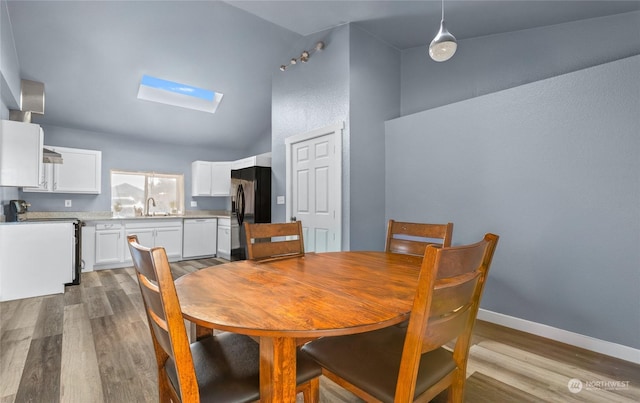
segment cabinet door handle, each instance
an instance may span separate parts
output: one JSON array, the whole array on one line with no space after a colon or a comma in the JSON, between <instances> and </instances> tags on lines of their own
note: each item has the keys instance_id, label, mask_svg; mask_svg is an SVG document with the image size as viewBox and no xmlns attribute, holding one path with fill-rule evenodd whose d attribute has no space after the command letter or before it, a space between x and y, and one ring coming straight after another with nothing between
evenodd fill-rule
<instances>
[{"instance_id":1,"label":"cabinet door handle","mask_svg":"<svg viewBox=\"0 0 640 403\"><path fill-rule=\"evenodd\" d=\"M57 190L57 182L54 182L53 186L53 190Z\"/></svg>"}]
</instances>

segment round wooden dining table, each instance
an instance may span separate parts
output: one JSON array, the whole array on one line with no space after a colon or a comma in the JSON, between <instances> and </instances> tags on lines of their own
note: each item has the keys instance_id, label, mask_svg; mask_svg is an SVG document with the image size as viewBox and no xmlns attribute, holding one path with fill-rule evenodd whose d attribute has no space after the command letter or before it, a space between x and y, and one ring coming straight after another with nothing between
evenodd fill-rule
<instances>
[{"instance_id":1,"label":"round wooden dining table","mask_svg":"<svg viewBox=\"0 0 640 403\"><path fill-rule=\"evenodd\" d=\"M199 336L214 329L243 334L259 338L260 348L260 378L261 402L294 402L296 393L296 348L302 342L319 337L359 333L378 329L399 323L408 318L415 294L422 257L381 252L351 252L308 253L301 257L259 262L246 260L227 263L203 269L178 278L175 282L183 316L197 326Z\"/></svg>"}]
</instances>

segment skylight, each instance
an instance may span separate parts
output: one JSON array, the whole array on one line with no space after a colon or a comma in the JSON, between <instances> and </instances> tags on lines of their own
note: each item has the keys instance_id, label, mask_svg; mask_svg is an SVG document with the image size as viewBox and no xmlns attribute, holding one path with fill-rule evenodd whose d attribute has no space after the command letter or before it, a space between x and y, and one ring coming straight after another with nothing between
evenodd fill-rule
<instances>
[{"instance_id":1,"label":"skylight","mask_svg":"<svg viewBox=\"0 0 640 403\"><path fill-rule=\"evenodd\" d=\"M188 85L170 81L143 74L137 97L139 99L151 101L211 113L215 113L218 106L223 96L221 93Z\"/></svg>"}]
</instances>

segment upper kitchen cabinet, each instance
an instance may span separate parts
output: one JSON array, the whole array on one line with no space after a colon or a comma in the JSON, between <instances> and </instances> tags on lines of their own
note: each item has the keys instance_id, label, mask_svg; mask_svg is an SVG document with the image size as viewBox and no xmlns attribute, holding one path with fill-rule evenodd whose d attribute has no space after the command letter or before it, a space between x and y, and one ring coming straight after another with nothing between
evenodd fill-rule
<instances>
[{"instance_id":1,"label":"upper kitchen cabinet","mask_svg":"<svg viewBox=\"0 0 640 403\"><path fill-rule=\"evenodd\" d=\"M35 124L6 120L2 120L0 126L0 186L38 186L41 176L43 152L43 133L41 127Z\"/></svg>"},{"instance_id":2,"label":"upper kitchen cabinet","mask_svg":"<svg viewBox=\"0 0 640 403\"><path fill-rule=\"evenodd\" d=\"M31 188L24 188L23 191L28 192L78 193L95 194L101 194L101 151L49 146L44 146L47 148L61 154L63 163L59 164L45 163L37 187Z\"/></svg>"},{"instance_id":3,"label":"upper kitchen cabinet","mask_svg":"<svg viewBox=\"0 0 640 403\"><path fill-rule=\"evenodd\" d=\"M249 157L234 161L232 163L231 170L237 170L254 166L271 167L272 157L270 152L265 153Z\"/></svg>"},{"instance_id":4,"label":"upper kitchen cabinet","mask_svg":"<svg viewBox=\"0 0 640 403\"><path fill-rule=\"evenodd\" d=\"M194 161L192 164L192 196L230 196L231 166L231 162Z\"/></svg>"}]
</instances>

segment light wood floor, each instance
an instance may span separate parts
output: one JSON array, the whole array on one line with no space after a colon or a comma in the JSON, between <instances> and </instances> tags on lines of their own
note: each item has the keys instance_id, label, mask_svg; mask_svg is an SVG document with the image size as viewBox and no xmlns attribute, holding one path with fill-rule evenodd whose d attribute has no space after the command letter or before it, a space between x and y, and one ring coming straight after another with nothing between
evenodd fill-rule
<instances>
[{"instance_id":1,"label":"light wood floor","mask_svg":"<svg viewBox=\"0 0 640 403\"><path fill-rule=\"evenodd\" d=\"M132 268L91 272L83 274L81 285L68 287L65 294L11 301L0 303L0 403L17 402L114 402L157 402L156 374L152 347L137 283ZM520 332L478 321L469 362L466 402L640 402L640 366ZM321 402L361 402L357 398L322 377L321 382ZM215 259L178 262L172 265L175 277L221 262ZM568 381L574 378L583 381L583 390L574 394L568 390Z\"/></svg>"}]
</instances>

